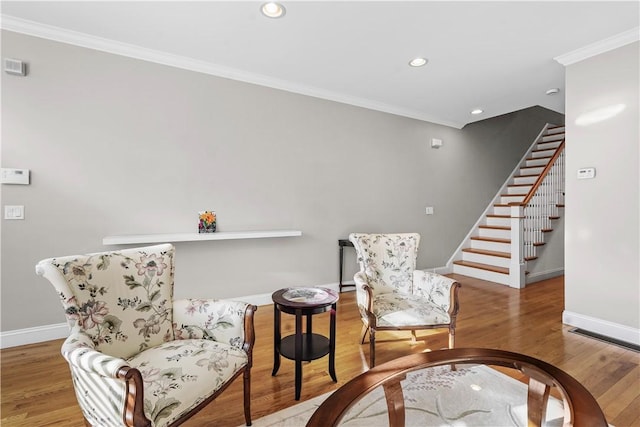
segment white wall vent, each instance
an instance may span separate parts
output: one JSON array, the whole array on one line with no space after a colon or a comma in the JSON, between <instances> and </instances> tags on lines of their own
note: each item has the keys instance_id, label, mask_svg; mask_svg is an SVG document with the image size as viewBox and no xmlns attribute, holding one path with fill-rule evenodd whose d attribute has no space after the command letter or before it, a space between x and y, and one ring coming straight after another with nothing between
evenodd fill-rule
<instances>
[{"instance_id":1,"label":"white wall vent","mask_svg":"<svg viewBox=\"0 0 640 427\"><path fill-rule=\"evenodd\" d=\"M17 75L22 76L26 76L26 63L20 60L9 58L4 58L4 71L9 74Z\"/></svg>"}]
</instances>

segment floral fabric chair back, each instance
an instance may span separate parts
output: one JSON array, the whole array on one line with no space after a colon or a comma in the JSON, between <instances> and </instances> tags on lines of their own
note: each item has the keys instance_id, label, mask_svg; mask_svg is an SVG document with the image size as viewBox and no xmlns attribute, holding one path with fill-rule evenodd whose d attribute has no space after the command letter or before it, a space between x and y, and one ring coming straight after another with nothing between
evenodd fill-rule
<instances>
[{"instance_id":1,"label":"floral fabric chair back","mask_svg":"<svg viewBox=\"0 0 640 427\"><path fill-rule=\"evenodd\" d=\"M418 233L380 234L367 234L353 233L348 237L355 247L360 270L367 276L369 285L373 288L375 294L393 292L404 294L412 294L412 287L413 273L416 267L416 262L420 237Z\"/></svg>"},{"instance_id":2,"label":"floral fabric chair back","mask_svg":"<svg viewBox=\"0 0 640 427\"><path fill-rule=\"evenodd\" d=\"M82 330L93 342L96 350L109 355L126 359L146 349L174 339L172 302L173 296L174 250L171 244L151 246L144 250L134 249L88 255L53 258L40 263L43 268L54 267L60 273L50 278L60 296L70 328Z\"/></svg>"}]
</instances>

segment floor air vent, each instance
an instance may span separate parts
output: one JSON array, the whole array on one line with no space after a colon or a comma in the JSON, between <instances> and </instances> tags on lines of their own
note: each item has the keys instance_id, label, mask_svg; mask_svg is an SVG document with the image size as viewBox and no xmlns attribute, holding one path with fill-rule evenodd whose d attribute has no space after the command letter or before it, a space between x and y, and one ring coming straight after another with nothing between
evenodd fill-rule
<instances>
[{"instance_id":1,"label":"floor air vent","mask_svg":"<svg viewBox=\"0 0 640 427\"><path fill-rule=\"evenodd\" d=\"M595 339L627 349L640 353L640 346L632 343L630 343L605 336L582 329L578 328L574 328L569 331L570 332Z\"/></svg>"}]
</instances>

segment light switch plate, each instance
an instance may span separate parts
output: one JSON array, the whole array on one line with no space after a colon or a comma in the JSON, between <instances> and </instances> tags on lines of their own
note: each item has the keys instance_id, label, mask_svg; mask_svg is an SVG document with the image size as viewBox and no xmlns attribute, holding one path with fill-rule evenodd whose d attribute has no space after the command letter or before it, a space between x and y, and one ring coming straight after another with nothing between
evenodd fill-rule
<instances>
[{"instance_id":1,"label":"light switch plate","mask_svg":"<svg viewBox=\"0 0 640 427\"><path fill-rule=\"evenodd\" d=\"M5 205L5 212L4 219L11 220L23 220L24 218L24 206L15 206Z\"/></svg>"}]
</instances>

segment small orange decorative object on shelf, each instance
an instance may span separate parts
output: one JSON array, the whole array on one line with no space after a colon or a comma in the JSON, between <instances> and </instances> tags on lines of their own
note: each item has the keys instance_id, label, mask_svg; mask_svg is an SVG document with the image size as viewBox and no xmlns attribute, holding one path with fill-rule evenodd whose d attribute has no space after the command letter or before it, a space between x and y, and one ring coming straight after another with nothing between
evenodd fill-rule
<instances>
[{"instance_id":1,"label":"small orange decorative object on shelf","mask_svg":"<svg viewBox=\"0 0 640 427\"><path fill-rule=\"evenodd\" d=\"M198 233L212 233L216 231L216 213L213 211L204 211L199 213L199 218Z\"/></svg>"}]
</instances>

